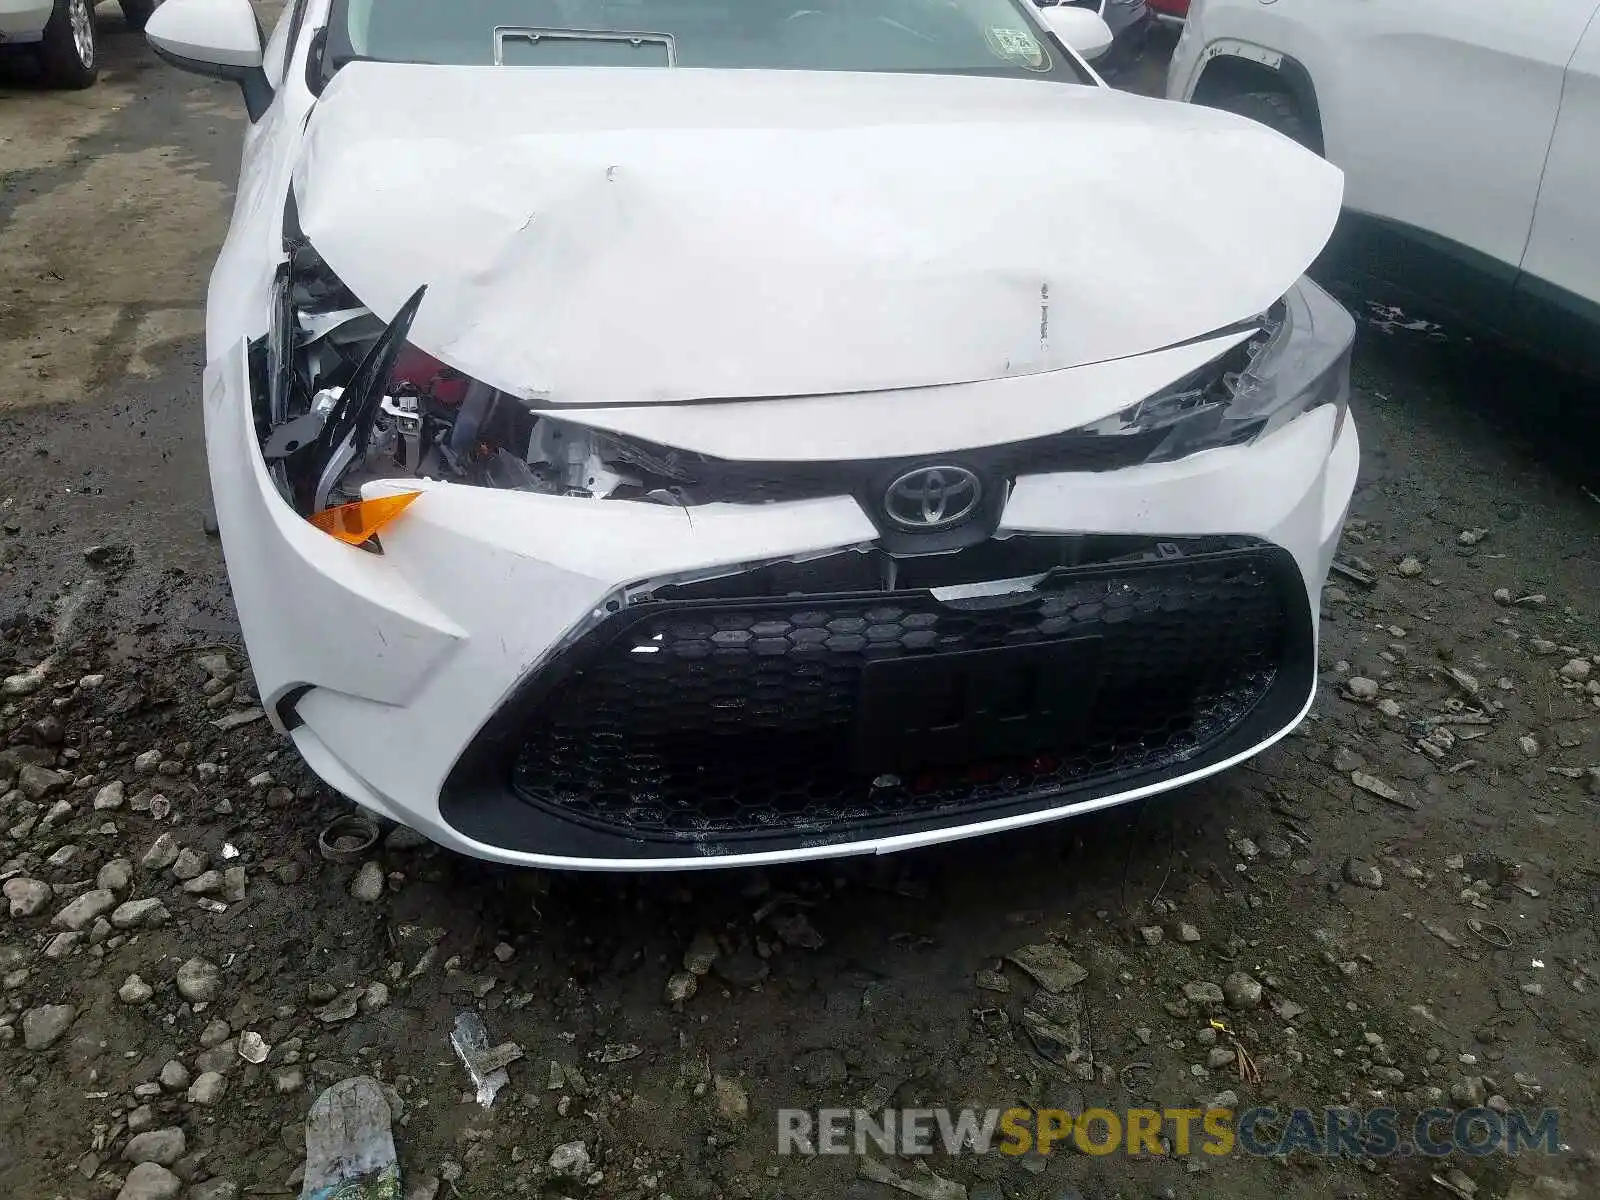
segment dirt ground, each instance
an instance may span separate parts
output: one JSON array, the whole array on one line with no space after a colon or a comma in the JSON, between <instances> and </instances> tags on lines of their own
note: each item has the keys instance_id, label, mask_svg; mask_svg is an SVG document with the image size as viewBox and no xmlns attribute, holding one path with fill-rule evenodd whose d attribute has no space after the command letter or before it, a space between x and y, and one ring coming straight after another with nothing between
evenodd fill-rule
<instances>
[{"instance_id":1,"label":"dirt ground","mask_svg":"<svg viewBox=\"0 0 1600 1200\"><path fill-rule=\"evenodd\" d=\"M950 1199L1600 1197L1600 394L1526 363L1405 322L1364 296L1353 411L1364 438L1363 472L1337 575L1323 596L1322 686L1310 720L1272 752L1201 787L1073 822L928 852L786 870L651 877L540 876L459 859L394 831L364 864L324 862L316 835L348 807L318 784L255 714L216 542L205 534L197 391L204 279L225 226L242 122L233 93L161 68L107 7L102 17L107 74L95 90L62 96L0 75L0 727L0 1196L132 1198L130 1152L162 1158L193 1200L298 1194L306 1112L323 1086L357 1073L386 1082L410 1195L886 1199L898 1193L855 1155L805 1160L775 1154L779 1108L934 1106L1105 1108L1249 1105L1558 1109L1556 1154L1358 1159L1185 1155L933 1156L930 1175L889 1159L905 1193ZM491 1108L480 1107L447 1038L457 1013L472 1011L522 1052ZM1054 1001L1005 956L1038 944L1065 950L1088 976Z\"/></svg>"}]
</instances>

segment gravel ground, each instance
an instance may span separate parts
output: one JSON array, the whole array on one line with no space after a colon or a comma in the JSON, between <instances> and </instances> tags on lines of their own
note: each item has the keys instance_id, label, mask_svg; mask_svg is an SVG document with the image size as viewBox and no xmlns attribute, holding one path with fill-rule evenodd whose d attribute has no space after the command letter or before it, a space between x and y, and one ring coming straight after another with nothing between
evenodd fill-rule
<instances>
[{"instance_id":1,"label":"gravel ground","mask_svg":"<svg viewBox=\"0 0 1600 1200\"><path fill-rule=\"evenodd\" d=\"M71 97L0 85L0 487L0 1196L100 1197L297 1195L307 1112L321 1088L356 1073L388 1084L406 1186L417 1196L891 1197L900 1191L955 1200L1181 1197L1587 1197L1600 1195L1600 838L1600 514L1595 391L1402 319L1363 296L1356 399L1365 461L1337 576L1324 594L1323 682L1310 720L1272 752L1201 787L1066 824L909 856L773 871L630 879L512 872L439 852L396 829L359 862L325 862L316 834L349 808L316 783L260 718L204 510L195 403L202 282L224 225L240 127L229 91L159 70L107 12L106 81ZM1553 1157L1355 1160L1190 1155L933 1158L929 1177L905 1161L776 1157L775 1110L790 1106L1171 1107L1230 1098L1240 1104L1558 1108L1564 1149ZM480 1013L491 1041L520 1049L491 1108L481 1108L447 1038L458 1013ZM1007 957L1032 946L1080 965L1085 978L1055 996Z\"/></svg>"}]
</instances>

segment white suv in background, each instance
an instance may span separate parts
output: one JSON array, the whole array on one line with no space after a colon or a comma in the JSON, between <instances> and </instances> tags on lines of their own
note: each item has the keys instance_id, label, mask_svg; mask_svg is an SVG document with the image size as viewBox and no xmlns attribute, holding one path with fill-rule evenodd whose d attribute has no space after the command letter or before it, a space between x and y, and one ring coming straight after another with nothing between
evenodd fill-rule
<instances>
[{"instance_id":1,"label":"white suv in background","mask_svg":"<svg viewBox=\"0 0 1600 1200\"><path fill-rule=\"evenodd\" d=\"M1228 109L1255 118L1325 155L1346 172L1345 220L1329 251L1341 273L1369 276L1410 305L1460 326L1499 337L1585 373L1600 375L1600 0L1548 0L1529 6L1494 0L1364 0L1357 4L1321 0L1195 0L1171 64L1167 96Z\"/></svg>"}]
</instances>

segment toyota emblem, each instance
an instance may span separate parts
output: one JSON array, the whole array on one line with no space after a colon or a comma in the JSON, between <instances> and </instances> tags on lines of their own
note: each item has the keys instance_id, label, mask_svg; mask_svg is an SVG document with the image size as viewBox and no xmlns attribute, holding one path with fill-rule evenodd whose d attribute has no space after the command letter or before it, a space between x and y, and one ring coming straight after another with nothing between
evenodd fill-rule
<instances>
[{"instance_id":1,"label":"toyota emblem","mask_svg":"<svg viewBox=\"0 0 1600 1200\"><path fill-rule=\"evenodd\" d=\"M966 519L978 506L982 496L982 485L978 476L967 468L951 465L915 468L901 475L890 484L884 495L883 505L888 518L897 525L910 530L933 531L951 527Z\"/></svg>"}]
</instances>

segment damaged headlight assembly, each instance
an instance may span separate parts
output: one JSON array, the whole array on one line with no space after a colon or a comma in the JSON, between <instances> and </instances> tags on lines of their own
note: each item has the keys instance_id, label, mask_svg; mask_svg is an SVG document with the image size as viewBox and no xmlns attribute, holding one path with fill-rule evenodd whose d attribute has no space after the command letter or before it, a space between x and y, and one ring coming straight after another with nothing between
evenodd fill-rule
<instances>
[{"instance_id":1,"label":"damaged headlight assembly","mask_svg":"<svg viewBox=\"0 0 1600 1200\"><path fill-rule=\"evenodd\" d=\"M264 461L283 498L303 516L338 539L360 546L421 493L361 500L361 485L378 479L427 478L498 488L594 498L620 496L680 503L675 487L689 481L670 461L675 452L629 443L604 433L542 415L518 399L468 377L409 344L407 337L428 289L420 287L385 325L334 276L309 243L295 244L277 279L254 416Z\"/></svg>"},{"instance_id":2,"label":"damaged headlight assembly","mask_svg":"<svg viewBox=\"0 0 1600 1200\"><path fill-rule=\"evenodd\" d=\"M1146 461L1166 463L1207 449L1251 443L1309 412L1330 404L1335 412L1334 439L1338 437L1348 409L1349 369L1355 326L1347 311L1309 278L1302 278L1260 321L1258 331L1230 351L1176 383L1106 419L1085 427L1084 432L1113 436L1165 434Z\"/></svg>"},{"instance_id":3,"label":"damaged headlight assembly","mask_svg":"<svg viewBox=\"0 0 1600 1200\"><path fill-rule=\"evenodd\" d=\"M851 464L771 464L726 462L565 421L450 367L410 344L407 337L428 290L420 287L386 325L341 283L307 241L297 240L277 278L255 396L255 421L265 465L286 502L311 523L345 543L381 550L374 535L422 493L414 491L362 499L362 485L378 480L429 479L500 489L594 499L626 499L682 506L716 502L748 503L855 492ZM1335 437L1346 413L1353 322L1341 306L1309 280L1302 280L1227 353L1162 391L1096 423L1023 445L1007 474L1051 470L1052 444L1138 436L1139 448L1125 464L1171 461L1206 449L1248 443L1324 404L1336 409Z\"/></svg>"}]
</instances>

